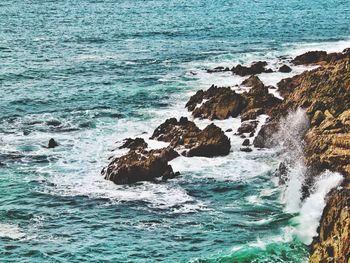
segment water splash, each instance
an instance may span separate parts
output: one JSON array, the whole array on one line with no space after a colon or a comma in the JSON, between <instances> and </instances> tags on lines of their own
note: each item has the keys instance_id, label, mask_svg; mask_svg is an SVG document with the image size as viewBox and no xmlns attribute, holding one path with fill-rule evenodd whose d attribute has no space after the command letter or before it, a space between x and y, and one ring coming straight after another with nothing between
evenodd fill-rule
<instances>
[{"instance_id":1,"label":"water splash","mask_svg":"<svg viewBox=\"0 0 350 263\"><path fill-rule=\"evenodd\" d=\"M312 238L317 235L317 228L324 208L326 204L326 195L334 188L338 186L342 182L343 178L342 174L326 171L320 175L311 190L311 194L304 202L300 210L300 215L296 218L296 222L300 225L298 225L296 233L301 240L306 244L310 244L312 242Z\"/></svg>"}]
</instances>

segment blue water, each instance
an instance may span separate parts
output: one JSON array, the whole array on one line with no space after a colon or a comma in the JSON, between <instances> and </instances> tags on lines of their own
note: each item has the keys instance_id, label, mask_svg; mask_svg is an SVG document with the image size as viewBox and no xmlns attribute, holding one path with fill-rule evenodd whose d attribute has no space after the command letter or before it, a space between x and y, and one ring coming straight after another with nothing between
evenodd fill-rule
<instances>
[{"instance_id":1,"label":"blue water","mask_svg":"<svg viewBox=\"0 0 350 263\"><path fill-rule=\"evenodd\" d=\"M297 214L288 212L272 174L278 164L273 151L255 151L250 154L239 152L234 146L229 156L211 159L199 158L174 160L173 167L182 172L179 178L163 183L142 183L132 186L117 186L101 178L100 171L108 162L111 152L123 138L141 135L146 131L146 138L165 118L187 114L183 108L186 101L193 92L224 79L205 74L205 68L225 63L231 64L249 62L257 58L272 59L276 56L295 53L300 47L331 47L350 36L349 20L350 2L341 0L231 1L146 1L98 1L78 0L74 1L2 0L0 6L0 262L302 262L308 257L307 246L293 232L293 217ZM61 145L52 151L43 147L53 136Z\"/></svg>"}]
</instances>

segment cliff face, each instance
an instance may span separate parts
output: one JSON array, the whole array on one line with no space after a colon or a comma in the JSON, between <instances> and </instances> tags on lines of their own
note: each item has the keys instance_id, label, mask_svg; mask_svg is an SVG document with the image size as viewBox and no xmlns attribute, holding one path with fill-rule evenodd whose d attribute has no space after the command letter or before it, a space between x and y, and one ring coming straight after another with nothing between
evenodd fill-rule
<instances>
[{"instance_id":1,"label":"cliff face","mask_svg":"<svg viewBox=\"0 0 350 263\"><path fill-rule=\"evenodd\" d=\"M339 190L333 190L330 194L320 222L319 235L312 243L312 253L309 261L313 263L324 262L333 262L346 263L350 262L350 188L344 188Z\"/></svg>"},{"instance_id":2,"label":"cliff face","mask_svg":"<svg viewBox=\"0 0 350 263\"><path fill-rule=\"evenodd\" d=\"M344 180L341 186L330 193L327 198L327 204L324 209L318 230L318 236L312 241L310 262L350 262L350 234L349 230L350 220L350 57L345 52L331 55L331 59L322 52L322 57L313 61L320 66L313 70L305 72L292 78L282 80L278 85L280 93L286 98L273 111L270 123L267 123L266 127L275 123L290 110L294 110L300 107L305 110L310 120L310 127L305 135L305 158L311 177L315 177L321 172L327 169L344 174ZM261 133L267 132L263 128Z\"/></svg>"}]
</instances>

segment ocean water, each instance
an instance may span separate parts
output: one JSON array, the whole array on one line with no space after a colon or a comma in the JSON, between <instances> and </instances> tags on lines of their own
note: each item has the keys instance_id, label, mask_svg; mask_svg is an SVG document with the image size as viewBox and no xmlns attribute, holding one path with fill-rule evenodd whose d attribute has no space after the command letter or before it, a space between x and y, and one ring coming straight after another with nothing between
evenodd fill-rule
<instances>
[{"instance_id":1,"label":"ocean water","mask_svg":"<svg viewBox=\"0 0 350 263\"><path fill-rule=\"evenodd\" d=\"M243 140L229 132L232 148L229 156L214 158L178 158L170 162L175 170L181 172L181 176L168 182L156 183L146 182L128 186L118 186L102 178L100 171L108 162L108 157L124 153L116 149L123 138L138 136L148 138L154 129L168 117L190 116L184 108L185 103L196 90L209 88L210 84L231 85L240 83L244 79L227 73L207 74L205 69L214 67L247 63L260 59L267 60L272 68L277 68L282 63L277 56L293 56L308 50L319 49L338 51L350 46L349 12L350 2L342 0L229 1L117 0L102 1L94 0L24 0L1 0L0 8L0 262L274 262L304 262L308 256L308 245L312 239L324 205L323 198L331 186L336 186L341 180L341 175L323 175L309 198L302 202L299 198L304 168L300 155L288 152L281 157L276 149L245 153L238 151ZM287 157L296 161L286 187L279 187L273 173L282 158ZM306 68L295 66L290 74L271 73L259 76L265 83L274 85L282 78L302 72ZM291 114L292 122L285 127L287 133L306 120L301 111ZM225 129L239 127L239 118L215 122ZM61 145L54 149L43 148L53 136ZM160 142L148 141L153 148L165 146ZM197 121L199 127L205 127L210 121ZM261 116L261 125L267 116Z\"/></svg>"}]
</instances>

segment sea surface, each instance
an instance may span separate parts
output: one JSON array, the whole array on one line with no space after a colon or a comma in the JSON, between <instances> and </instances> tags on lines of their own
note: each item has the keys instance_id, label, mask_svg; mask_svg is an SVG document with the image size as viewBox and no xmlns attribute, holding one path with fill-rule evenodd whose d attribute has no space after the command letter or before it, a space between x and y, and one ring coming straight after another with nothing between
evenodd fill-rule
<instances>
[{"instance_id":1,"label":"sea surface","mask_svg":"<svg viewBox=\"0 0 350 263\"><path fill-rule=\"evenodd\" d=\"M211 84L232 86L244 80L229 73L207 74L206 69L218 66L233 66L239 63L248 64L256 60L266 60L274 70L281 65L280 55L290 57L308 50L320 49L338 51L350 46L350 1L338 0L263 0L259 1L139 0L0 0L0 262L197 262L306 262L309 245L315 232L324 203L323 197L340 179L340 175L324 174L307 200L300 202L300 189L304 168L298 155L289 155L295 162L293 173L286 186L279 186L274 173L282 157L276 149L245 153L238 150L243 140L234 134L240 123L239 118L214 122L224 129L235 129L228 133L233 148L228 156L215 158L177 158L171 162L173 169L182 173L178 178L158 183L146 182L128 186L118 186L103 179L99 171L108 164L108 158L126 151L116 150L124 138L139 136L147 139L155 128L169 117L191 116L183 106L198 89L208 89ZM302 72L306 68L293 66L293 72L286 74L276 73L260 75L264 83L274 85L281 79ZM302 110L292 114L286 125L298 125L306 121ZM52 150L45 148L50 138L57 140L60 146ZM147 140L152 148L163 147L163 143ZM202 128L210 121L195 121ZM260 117L261 125L266 116Z\"/></svg>"}]
</instances>

